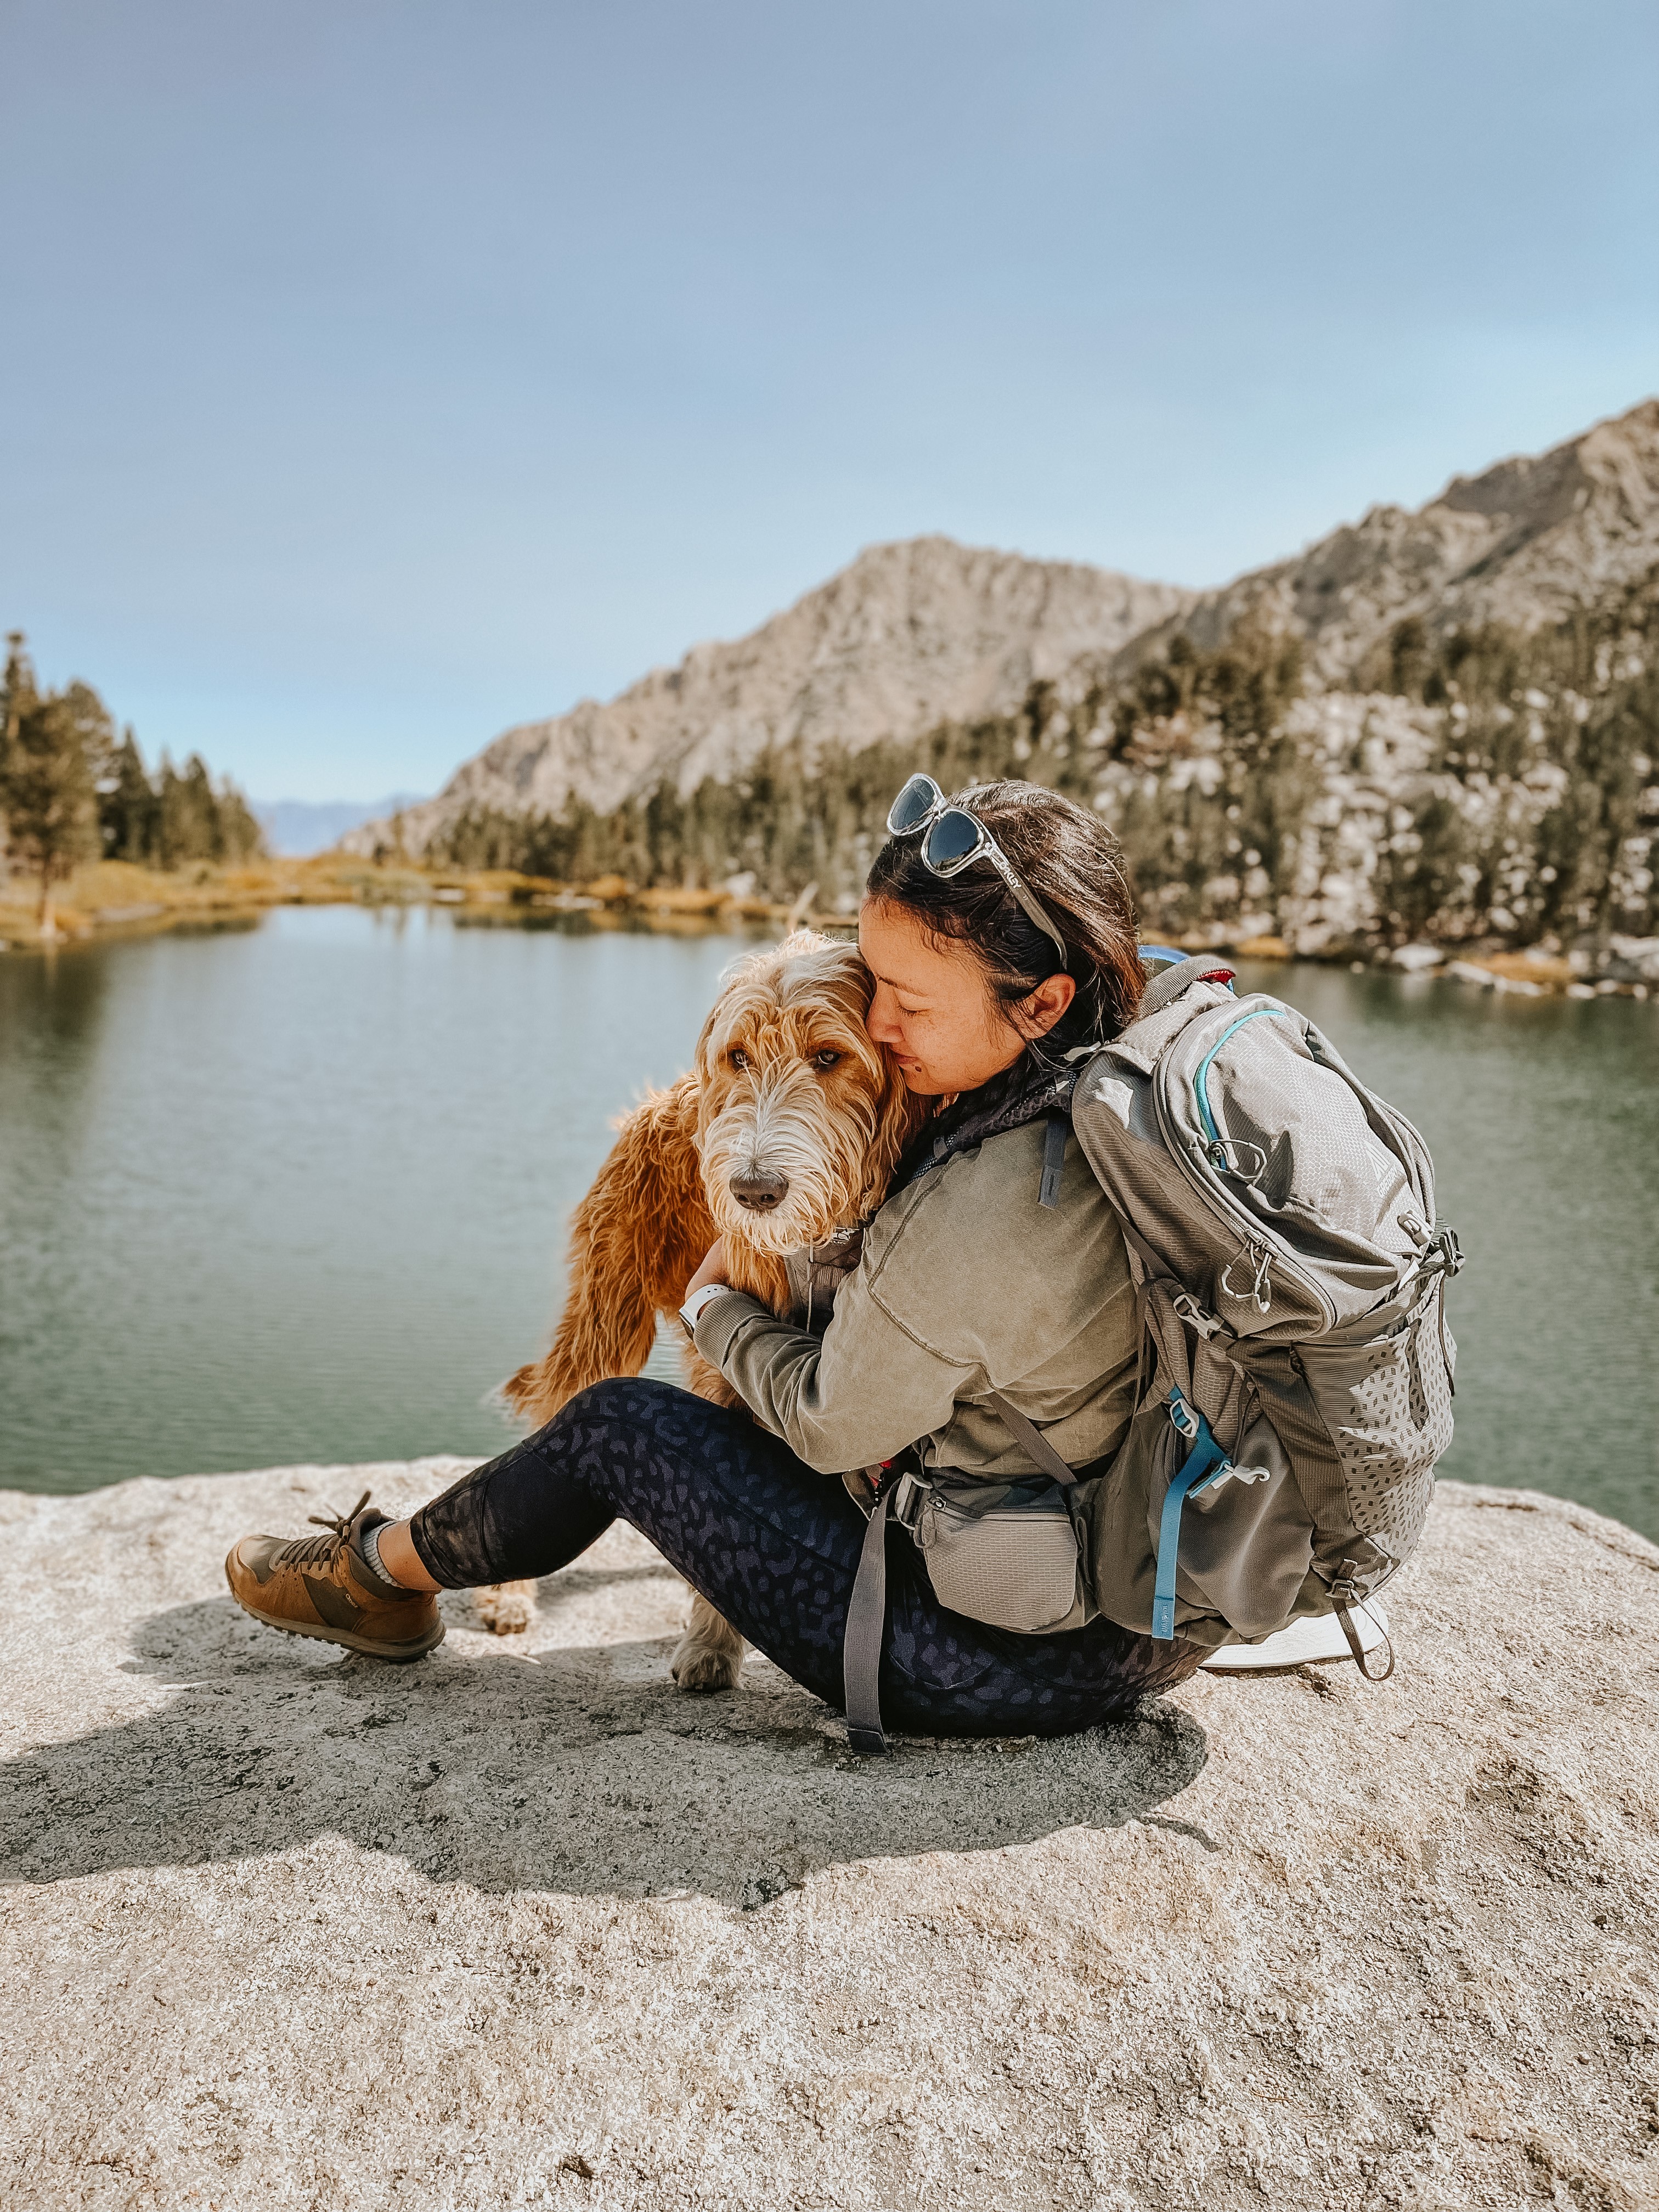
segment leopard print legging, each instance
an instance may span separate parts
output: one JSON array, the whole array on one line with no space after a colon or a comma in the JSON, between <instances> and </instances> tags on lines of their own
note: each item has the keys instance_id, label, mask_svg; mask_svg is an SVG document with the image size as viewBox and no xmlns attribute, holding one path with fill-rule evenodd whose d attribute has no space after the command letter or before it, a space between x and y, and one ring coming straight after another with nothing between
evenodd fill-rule
<instances>
[{"instance_id":1,"label":"leopard print legging","mask_svg":"<svg viewBox=\"0 0 1659 2212\"><path fill-rule=\"evenodd\" d=\"M796 1680L836 1707L842 1703L842 1650L846 1617L866 1522L839 1478L816 1474L742 1410L718 1408L670 1384L635 1378L605 1382L578 1395L544 1429L463 1478L412 1518L416 1551L436 1581L452 1589L550 1574L573 1561L617 1517L635 1527L745 1637ZM889 1535L889 1618L881 1680L882 1709L892 1728L929 1735L1060 1735L1085 1729L1192 1674L1204 1655L1188 1643L1158 1644L1101 1620L1071 1633L1028 1636L1000 1631L949 1612L938 1602L910 1537L896 1528Z\"/></svg>"}]
</instances>

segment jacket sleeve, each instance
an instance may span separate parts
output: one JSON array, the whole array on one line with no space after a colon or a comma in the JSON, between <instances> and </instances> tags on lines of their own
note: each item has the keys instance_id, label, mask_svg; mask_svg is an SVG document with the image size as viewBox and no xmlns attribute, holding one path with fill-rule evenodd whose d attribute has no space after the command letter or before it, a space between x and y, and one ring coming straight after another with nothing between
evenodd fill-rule
<instances>
[{"instance_id":1,"label":"jacket sleeve","mask_svg":"<svg viewBox=\"0 0 1659 2212\"><path fill-rule=\"evenodd\" d=\"M908 1443L945 1426L951 1418L958 1392L975 1370L950 1360L898 1322L876 1297L860 1267L841 1286L829 1327L822 1338L780 1321L761 1303L738 1291L709 1303L699 1318L695 1341L701 1355L720 1370L756 1416L809 1466L826 1474L848 1472L890 1459Z\"/></svg>"}]
</instances>

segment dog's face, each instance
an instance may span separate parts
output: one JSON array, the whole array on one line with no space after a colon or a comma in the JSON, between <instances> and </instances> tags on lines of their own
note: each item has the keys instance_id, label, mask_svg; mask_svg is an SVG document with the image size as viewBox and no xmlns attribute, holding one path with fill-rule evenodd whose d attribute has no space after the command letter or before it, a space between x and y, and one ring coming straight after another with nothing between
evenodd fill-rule
<instances>
[{"instance_id":1,"label":"dog's face","mask_svg":"<svg viewBox=\"0 0 1659 2212\"><path fill-rule=\"evenodd\" d=\"M868 973L854 946L799 930L779 945L749 957L731 972L697 1045L699 1107L696 1141L707 1201L721 1233L761 1252L778 1256L817 1243L860 1218L881 1200L915 1115L915 1105L864 1024L872 991Z\"/></svg>"}]
</instances>

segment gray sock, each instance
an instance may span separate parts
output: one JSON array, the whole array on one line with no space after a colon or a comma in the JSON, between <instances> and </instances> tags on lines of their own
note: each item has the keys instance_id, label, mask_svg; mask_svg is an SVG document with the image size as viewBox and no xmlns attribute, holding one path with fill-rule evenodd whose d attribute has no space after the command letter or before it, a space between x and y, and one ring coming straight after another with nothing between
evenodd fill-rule
<instances>
[{"instance_id":1,"label":"gray sock","mask_svg":"<svg viewBox=\"0 0 1659 2212\"><path fill-rule=\"evenodd\" d=\"M387 1570L380 1558L379 1541L381 1532L392 1524L386 1521L373 1524L359 1539L362 1554L376 1576L391 1589L402 1590L404 1587Z\"/></svg>"}]
</instances>

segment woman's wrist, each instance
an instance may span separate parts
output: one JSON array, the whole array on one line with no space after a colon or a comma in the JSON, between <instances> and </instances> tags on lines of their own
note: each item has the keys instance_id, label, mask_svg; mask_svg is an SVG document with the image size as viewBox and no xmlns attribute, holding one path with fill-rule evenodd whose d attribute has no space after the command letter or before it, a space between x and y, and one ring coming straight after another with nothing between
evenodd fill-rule
<instances>
[{"instance_id":1,"label":"woman's wrist","mask_svg":"<svg viewBox=\"0 0 1659 2212\"><path fill-rule=\"evenodd\" d=\"M685 1297L688 1301L694 1293L714 1283L725 1283L727 1278L727 1263L723 1238L716 1238L687 1284Z\"/></svg>"},{"instance_id":2,"label":"woman's wrist","mask_svg":"<svg viewBox=\"0 0 1659 2212\"><path fill-rule=\"evenodd\" d=\"M728 1293L732 1287L726 1281L717 1278L689 1291L679 1311L680 1317L689 1336L695 1338L696 1328L703 1310L717 1298Z\"/></svg>"}]
</instances>

